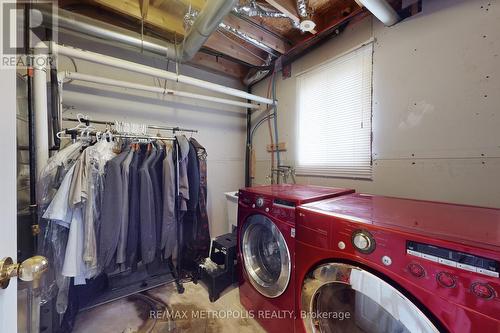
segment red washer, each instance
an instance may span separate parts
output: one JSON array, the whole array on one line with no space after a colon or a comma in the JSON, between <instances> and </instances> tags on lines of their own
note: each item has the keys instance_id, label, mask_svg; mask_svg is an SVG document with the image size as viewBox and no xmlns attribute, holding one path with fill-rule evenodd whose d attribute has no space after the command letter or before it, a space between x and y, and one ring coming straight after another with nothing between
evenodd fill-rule
<instances>
[{"instance_id":1,"label":"red washer","mask_svg":"<svg viewBox=\"0 0 500 333\"><path fill-rule=\"evenodd\" d=\"M238 228L238 237L240 285L239 290L241 303L249 312L268 332L293 332L295 313L295 276L294 272L295 262L295 227L296 209L298 205L354 192L353 190L299 185L272 185L244 189L239 191Z\"/></svg>"},{"instance_id":2,"label":"red washer","mask_svg":"<svg viewBox=\"0 0 500 333\"><path fill-rule=\"evenodd\" d=\"M500 209L496 209L357 194L351 194L298 207L296 231L296 305L299 316L296 322L295 332L500 332Z\"/></svg>"}]
</instances>

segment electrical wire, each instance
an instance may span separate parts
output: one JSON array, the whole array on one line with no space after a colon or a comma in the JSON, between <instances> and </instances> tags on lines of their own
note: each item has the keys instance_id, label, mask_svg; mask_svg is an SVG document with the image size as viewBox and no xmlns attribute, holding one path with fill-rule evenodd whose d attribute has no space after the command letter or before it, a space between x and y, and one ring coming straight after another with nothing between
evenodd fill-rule
<instances>
[{"instance_id":1,"label":"electrical wire","mask_svg":"<svg viewBox=\"0 0 500 333\"><path fill-rule=\"evenodd\" d=\"M255 133L255 132L264 122L270 118L274 117L274 113L272 113L263 118L255 125L254 126L251 132L251 138L253 141L253 137Z\"/></svg>"},{"instance_id":2,"label":"electrical wire","mask_svg":"<svg viewBox=\"0 0 500 333\"><path fill-rule=\"evenodd\" d=\"M279 142L278 133L278 109L276 103L275 104L276 98L276 78L274 74L275 74L273 71L272 82L272 98L274 102L273 106L274 108L274 125L275 135L276 145L277 169L279 169L281 165L280 150L279 152L278 146ZM278 182L279 184L279 173L277 177Z\"/></svg>"},{"instance_id":3,"label":"electrical wire","mask_svg":"<svg viewBox=\"0 0 500 333\"><path fill-rule=\"evenodd\" d=\"M270 116L267 120L271 147L271 183L275 183L273 181L272 173L274 168L275 162L274 157L273 140L272 127L271 123L271 119ZM269 82L267 92L267 97L268 99L270 95L271 85L272 80L269 80ZM268 106L267 110L269 114L270 111L270 108ZM274 77L274 70L272 76Z\"/></svg>"}]
</instances>

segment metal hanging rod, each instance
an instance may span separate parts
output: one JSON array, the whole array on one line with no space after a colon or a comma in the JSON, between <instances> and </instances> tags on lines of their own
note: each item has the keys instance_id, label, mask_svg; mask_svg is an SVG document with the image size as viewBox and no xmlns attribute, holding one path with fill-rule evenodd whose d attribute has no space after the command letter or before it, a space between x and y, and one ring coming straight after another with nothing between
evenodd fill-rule
<instances>
[{"instance_id":1,"label":"metal hanging rod","mask_svg":"<svg viewBox=\"0 0 500 333\"><path fill-rule=\"evenodd\" d=\"M146 127L149 129L162 130L175 132L179 132L198 133L198 130L182 128L178 127L174 127L155 125L147 125ZM66 121L68 121L84 123L88 125L91 123L93 124L110 125L114 125L114 121L91 120L89 119L81 118L83 119L73 118L64 118L61 120Z\"/></svg>"},{"instance_id":2,"label":"metal hanging rod","mask_svg":"<svg viewBox=\"0 0 500 333\"><path fill-rule=\"evenodd\" d=\"M150 135L144 135L122 134L118 134L111 133L112 137L124 138L141 139L163 140L168 141L174 141L177 139L174 137L166 137ZM84 129L67 129L64 133L71 135L80 134L82 133L87 134L90 136L96 136L102 134L107 134L104 132L92 131L88 131Z\"/></svg>"}]
</instances>

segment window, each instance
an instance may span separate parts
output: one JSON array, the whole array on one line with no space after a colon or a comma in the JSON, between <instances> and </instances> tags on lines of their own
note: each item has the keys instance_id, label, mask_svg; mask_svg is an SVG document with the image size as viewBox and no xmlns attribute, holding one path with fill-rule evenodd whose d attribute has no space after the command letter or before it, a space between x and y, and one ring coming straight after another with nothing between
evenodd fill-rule
<instances>
[{"instance_id":1,"label":"window","mask_svg":"<svg viewBox=\"0 0 500 333\"><path fill-rule=\"evenodd\" d=\"M298 143L296 173L304 175L313 175L354 178L371 179L372 171L371 142L372 90L372 61L373 47L371 43L318 67L301 74L297 78L298 104Z\"/></svg>"}]
</instances>

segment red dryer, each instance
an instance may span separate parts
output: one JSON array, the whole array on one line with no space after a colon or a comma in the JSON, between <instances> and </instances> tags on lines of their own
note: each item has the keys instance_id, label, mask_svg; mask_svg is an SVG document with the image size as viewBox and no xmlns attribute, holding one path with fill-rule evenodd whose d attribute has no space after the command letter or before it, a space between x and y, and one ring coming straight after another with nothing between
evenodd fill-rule
<instances>
[{"instance_id":1,"label":"red dryer","mask_svg":"<svg viewBox=\"0 0 500 333\"><path fill-rule=\"evenodd\" d=\"M239 290L241 303L258 322L269 332L292 332L294 327L295 309L294 271L295 261L295 209L298 205L354 192L353 190L299 185L283 185L263 186L243 189L239 191L238 228L238 238L240 285Z\"/></svg>"},{"instance_id":2,"label":"red dryer","mask_svg":"<svg viewBox=\"0 0 500 333\"><path fill-rule=\"evenodd\" d=\"M301 206L297 209L296 244L296 304L299 315L296 321L296 332L489 332L500 332L500 209L495 209L358 194L353 194Z\"/></svg>"}]
</instances>

